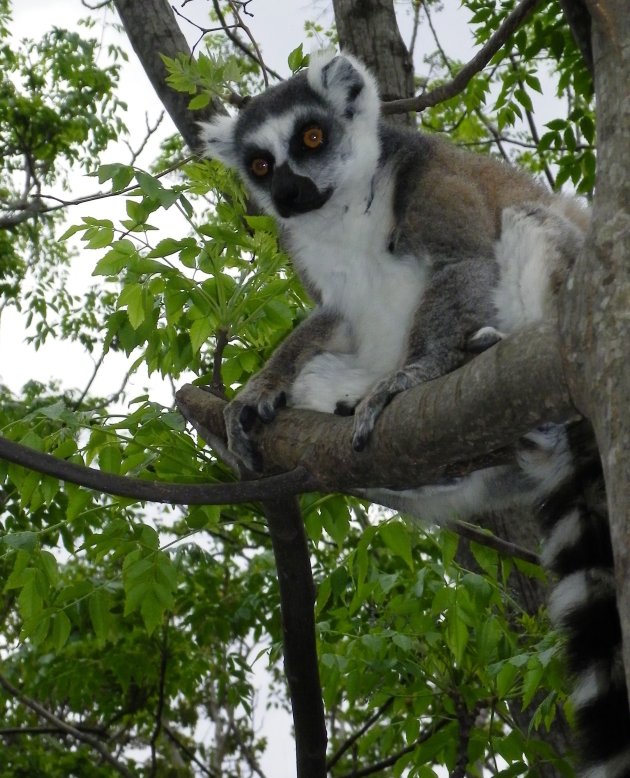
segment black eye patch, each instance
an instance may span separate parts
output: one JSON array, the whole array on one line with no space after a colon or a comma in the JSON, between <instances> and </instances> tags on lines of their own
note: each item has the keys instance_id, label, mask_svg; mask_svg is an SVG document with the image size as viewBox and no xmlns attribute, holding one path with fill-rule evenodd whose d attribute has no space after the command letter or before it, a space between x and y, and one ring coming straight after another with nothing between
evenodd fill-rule
<instances>
[{"instance_id":1,"label":"black eye patch","mask_svg":"<svg viewBox=\"0 0 630 778\"><path fill-rule=\"evenodd\" d=\"M291 158L300 159L322 153L328 147L330 140L330 123L322 117L315 116L306 121L301 121L296 124L289 143L289 151ZM311 130L315 131L316 136L321 137L321 142L315 143L305 141L305 136L309 135Z\"/></svg>"}]
</instances>

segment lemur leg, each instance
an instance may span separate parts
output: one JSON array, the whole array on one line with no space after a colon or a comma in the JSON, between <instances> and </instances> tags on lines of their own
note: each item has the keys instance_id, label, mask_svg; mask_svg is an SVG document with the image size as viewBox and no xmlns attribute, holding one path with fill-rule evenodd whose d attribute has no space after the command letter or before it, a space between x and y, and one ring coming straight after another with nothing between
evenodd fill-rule
<instances>
[{"instance_id":1,"label":"lemur leg","mask_svg":"<svg viewBox=\"0 0 630 778\"><path fill-rule=\"evenodd\" d=\"M411 329L406 364L376 383L356 408L352 443L355 450L364 450L379 415L394 396L421 383L440 377L456 369L469 359L473 350L469 346L470 333L478 333L484 324L492 325L495 319L493 304L486 291L496 283L496 264L493 258L485 256L446 262L433 272L430 284L419 302ZM498 331L493 330L493 342L500 338Z\"/></svg>"}]
</instances>

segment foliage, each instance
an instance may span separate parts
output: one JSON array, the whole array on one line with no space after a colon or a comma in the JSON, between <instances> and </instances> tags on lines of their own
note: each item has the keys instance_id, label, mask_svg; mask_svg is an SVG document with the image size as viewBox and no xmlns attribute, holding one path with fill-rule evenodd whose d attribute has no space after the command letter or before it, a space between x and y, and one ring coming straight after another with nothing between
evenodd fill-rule
<instances>
[{"instance_id":1,"label":"foliage","mask_svg":"<svg viewBox=\"0 0 630 778\"><path fill-rule=\"evenodd\" d=\"M304 315L308 304L268 218L247 214L244 191L233 175L214 162L182 161L177 140L166 139L161 161L98 164L107 143L124 133L122 105L115 95L122 53L74 33L52 32L41 41L9 46L7 4L0 0L0 56L5 76L0 86L0 143L6 162L0 180L0 216L19 217L10 230L0 230L0 293L30 315L35 343L60 335L77 339L87 348L125 354L131 371L139 365L175 381L192 380L231 394L261 366L278 343ZM97 736L134 775L190 776L203 773L235 778L253 773L266 744L255 727L255 669L268 666L273 704L287 706L279 662L281 633L275 573L267 531L256 506L161 508L103 496L0 462L0 558L3 677L58 718ZM317 609L320 665L333 755L377 710L382 711L362 737L339 756L333 775L397 756L388 775L430 776L442 765L453 770L463 743L469 762L505 776L535 772L536 764L551 761L566 775L571 768L545 745L545 733L566 703L556 640L543 614L525 614L510 595L511 576L519 565L480 545L458 550L454 535L426 533L336 495L302 498L318 590ZM482 148L507 135L520 143L517 159L537 171L552 169L557 186L569 180L583 192L591 187L594 162L590 82L555 6L551 4L496 57L491 70L474 78L465 94L425 113L422 124ZM120 405L74 390L31 383L17 396L3 388L0 399L0 433L35 449L110 472L155 480L200 483L228 480L229 472L195 439L178 414L142 395ZM19 697L0 691L5 775L114 775L89 744L51 730ZM254 92L262 86L259 71L215 35L199 58L166 59L171 84L190 95L190 109L204 109L212 96ZM123 219L113 219L96 203L93 216L65 223L63 214L27 214L33 202L40 208L39 187L55 184L65 193L72 171L83 168L126 207ZM525 125L540 85L539 72L549 65L556 74L558 94L570 104L537 139ZM66 269L76 244L84 257L93 257L96 288L78 297L65 292ZM479 42L483 42L514 3L465 0ZM459 66L436 49L426 61L432 85ZM300 45L287 54L289 71L303 68L306 58ZM18 178L26 171L33 183L20 208ZM524 707L532 726L522 726Z\"/></svg>"},{"instance_id":2,"label":"foliage","mask_svg":"<svg viewBox=\"0 0 630 778\"><path fill-rule=\"evenodd\" d=\"M593 190L595 178L595 130L592 79L563 17L559 4L550 2L537 10L531 23L521 28L494 57L490 67L472 78L463 94L426 111L422 117L422 126L435 131L445 131L462 143L503 155L539 174L544 174L557 189L568 183L575 191L588 196ZM470 14L470 22L477 44L484 44L516 3L511 0L499 3L489 0L466 0L463 4ZM462 64L450 59L441 47L425 58L429 88L449 79ZM543 92L548 93L552 88L559 102L566 106L566 113L545 123L544 129L537 127L536 111Z\"/></svg>"}]
</instances>

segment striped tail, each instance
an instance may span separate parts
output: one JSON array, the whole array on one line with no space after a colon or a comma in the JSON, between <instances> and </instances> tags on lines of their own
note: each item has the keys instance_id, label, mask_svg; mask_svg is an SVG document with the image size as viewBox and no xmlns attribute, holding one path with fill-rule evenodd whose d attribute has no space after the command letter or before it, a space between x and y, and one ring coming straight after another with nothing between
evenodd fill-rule
<instances>
[{"instance_id":1,"label":"striped tail","mask_svg":"<svg viewBox=\"0 0 630 778\"><path fill-rule=\"evenodd\" d=\"M537 510L544 536L542 562L558 579L550 597L549 608L552 621L566 635L568 664L576 682L572 698L576 712L577 744L585 765L582 778L630 778L630 711L622 657L620 620L617 608L611 544L601 466L591 434L578 427L567 429L573 466L559 468L559 479Z\"/></svg>"}]
</instances>

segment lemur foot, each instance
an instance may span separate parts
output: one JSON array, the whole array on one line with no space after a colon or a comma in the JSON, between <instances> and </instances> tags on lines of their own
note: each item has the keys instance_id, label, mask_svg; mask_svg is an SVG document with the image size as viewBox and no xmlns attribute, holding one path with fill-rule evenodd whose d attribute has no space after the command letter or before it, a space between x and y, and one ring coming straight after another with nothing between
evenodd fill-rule
<instances>
[{"instance_id":1,"label":"lemur foot","mask_svg":"<svg viewBox=\"0 0 630 778\"><path fill-rule=\"evenodd\" d=\"M284 390L263 391L256 394L248 392L246 388L231 402L225 407L224 414L229 450L244 464L246 468L254 472L262 472L263 466L262 456L257 444L256 439L261 424L268 424L275 419L277 410L286 405L286 394ZM252 400L248 399L248 394L252 394Z\"/></svg>"},{"instance_id":2,"label":"lemur foot","mask_svg":"<svg viewBox=\"0 0 630 778\"><path fill-rule=\"evenodd\" d=\"M420 382L414 375L412 371L403 368L399 370L377 383L366 397L361 400L355 410L352 444L355 451L362 451L366 447L377 420L384 409L396 395Z\"/></svg>"},{"instance_id":3,"label":"lemur foot","mask_svg":"<svg viewBox=\"0 0 630 778\"><path fill-rule=\"evenodd\" d=\"M492 326L484 326L475 332L468 340L466 346L467 351L474 353L481 353L497 343L506 337L506 335Z\"/></svg>"}]
</instances>

